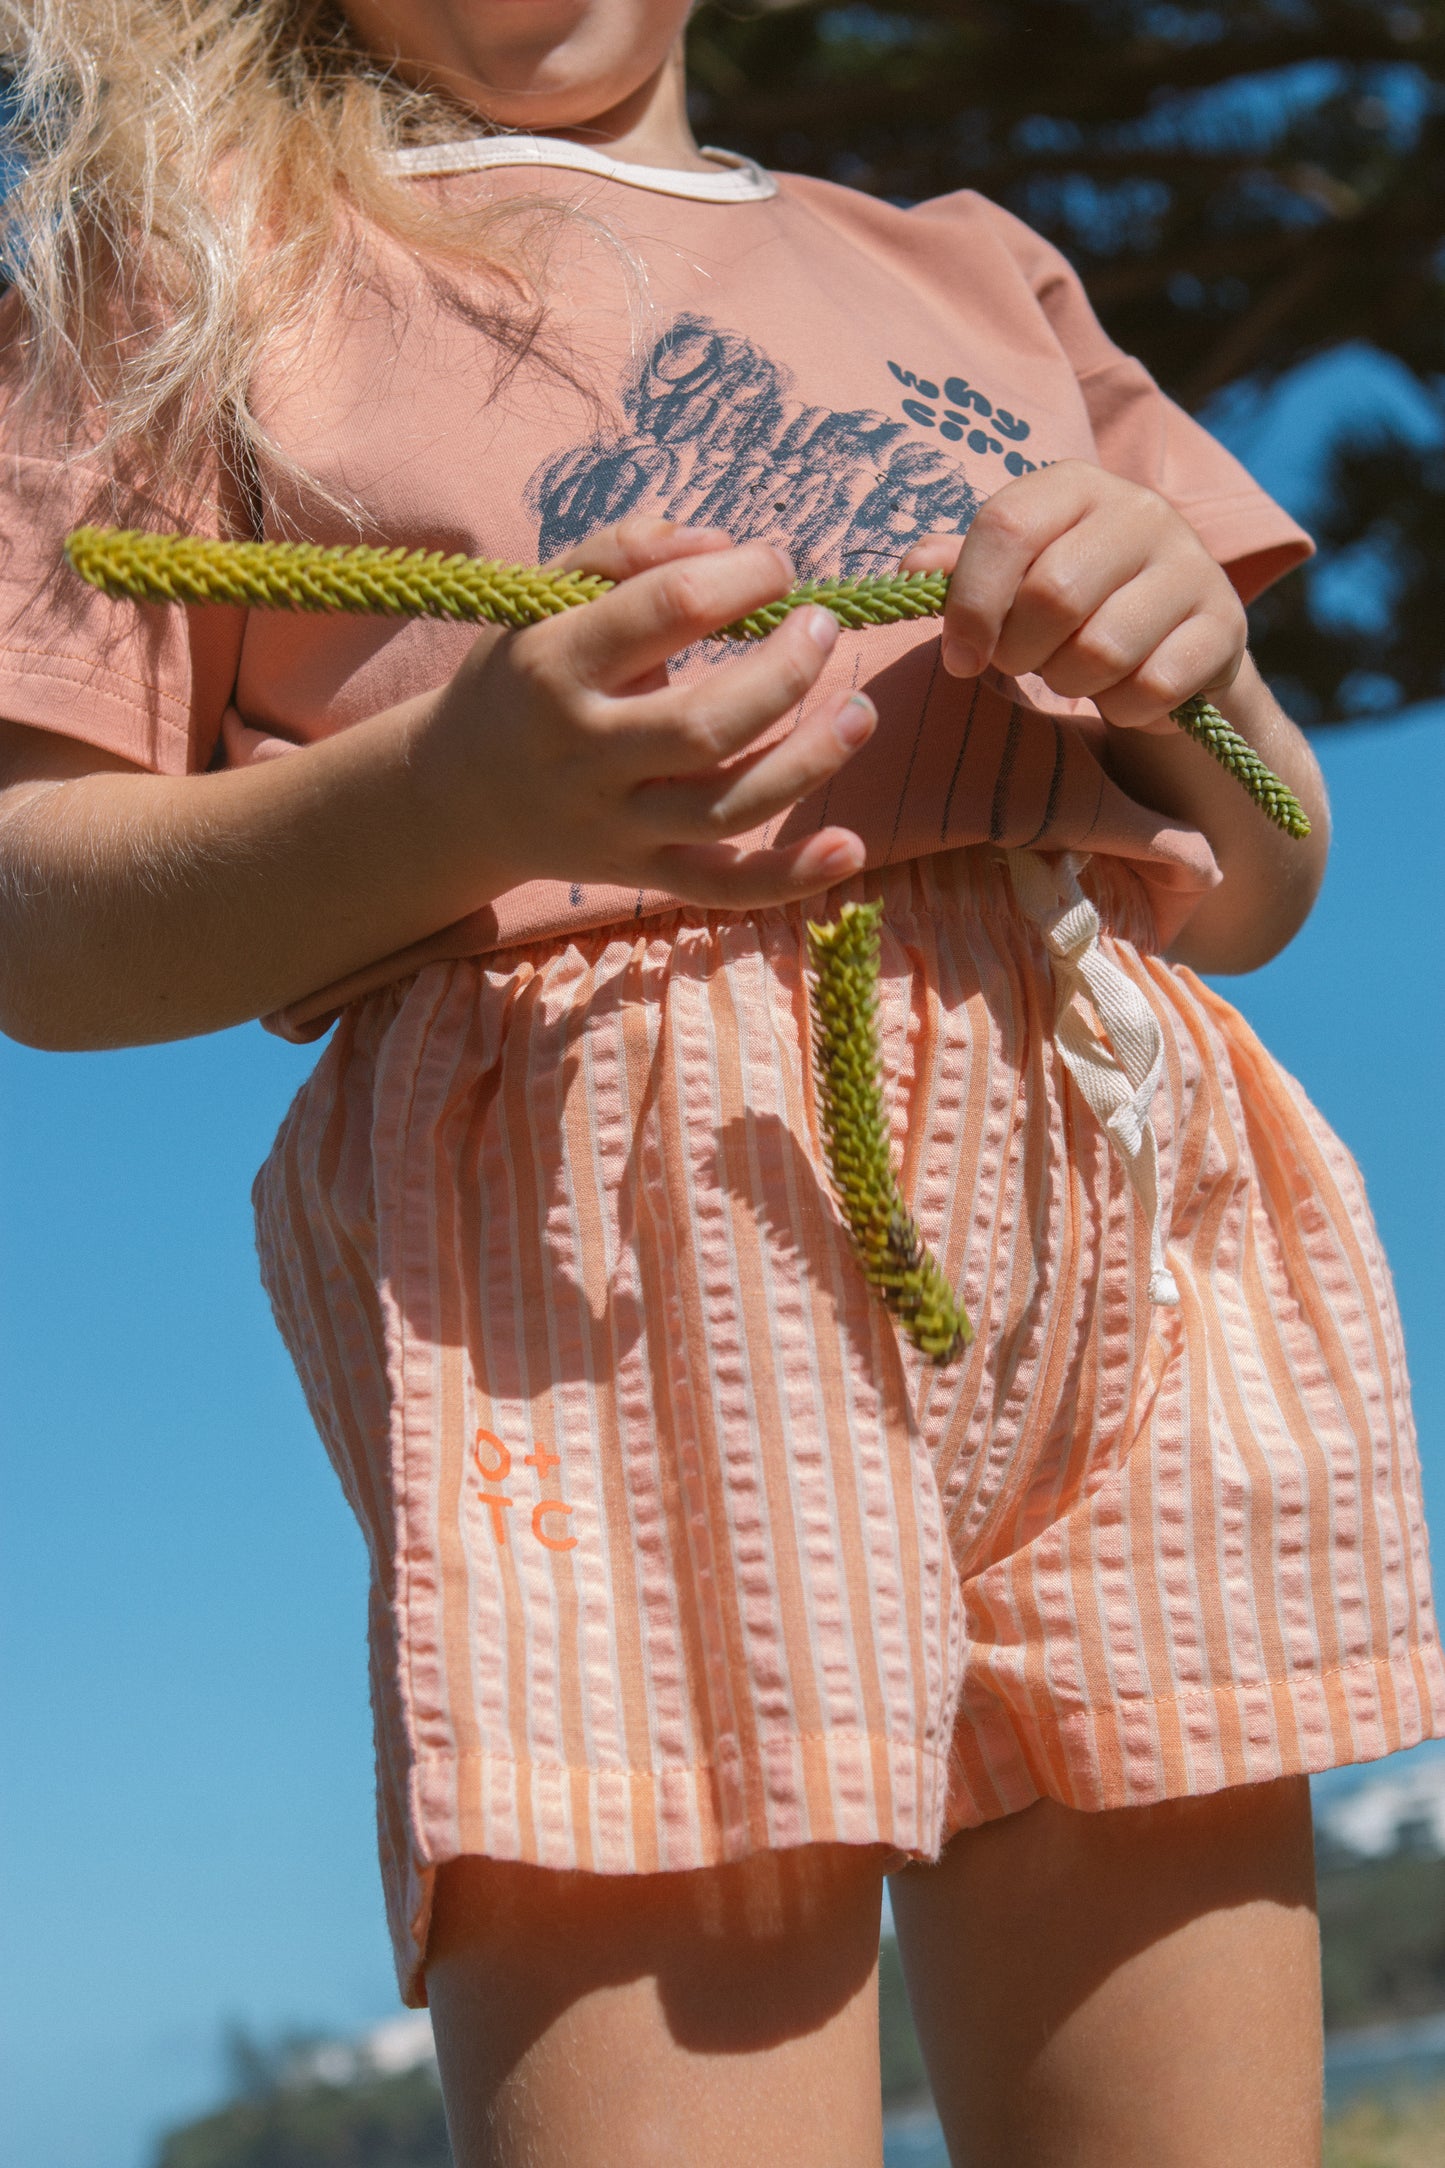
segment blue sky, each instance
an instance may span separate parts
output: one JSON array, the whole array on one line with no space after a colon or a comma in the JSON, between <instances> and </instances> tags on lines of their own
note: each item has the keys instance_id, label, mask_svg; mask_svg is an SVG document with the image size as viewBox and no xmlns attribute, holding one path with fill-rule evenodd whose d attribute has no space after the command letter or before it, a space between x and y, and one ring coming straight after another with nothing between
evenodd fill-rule
<instances>
[{"instance_id":1,"label":"blue sky","mask_svg":"<svg viewBox=\"0 0 1445 2168\"><path fill-rule=\"evenodd\" d=\"M374 1862L362 1547L309 1424L254 1276L249 1181L312 1057L250 1028L188 1045L100 1056L49 1057L0 1043L0 1366L7 1387L0 1559L0 1922L0 2157L33 2168L142 2168L159 2129L215 2097L222 2026L357 2028L396 2005ZM1362 1163L1402 1300L1433 1524L1445 1530L1445 1372L1440 1333L1445 1176L1438 1111L1442 1072L1438 871L1445 818L1445 710L1319 738L1336 814L1337 844L1325 896L1299 940L1266 971L1225 988L1333 1123ZM1218 412L1221 430L1277 493L1300 506L1323 416L1382 404L1419 429L1428 411L1407 382L1347 355L1257 410L1239 398Z\"/></svg>"}]
</instances>

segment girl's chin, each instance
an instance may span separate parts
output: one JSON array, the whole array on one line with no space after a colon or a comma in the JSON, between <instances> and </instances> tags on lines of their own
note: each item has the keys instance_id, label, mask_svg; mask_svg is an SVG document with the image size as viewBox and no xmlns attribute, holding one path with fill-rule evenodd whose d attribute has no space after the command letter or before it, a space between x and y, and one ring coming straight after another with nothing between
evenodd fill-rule
<instances>
[{"instance_id":1,"label":"girl's chin","mask_svg":"<svg viewBox=\"0 0 1445 2168\"><path fill-rule=\"evenodd\" d=\"M624 104L637 88L629 77L599 82L594 76L581 84L558 79L562 72L519 65L514 74L495 58L484 86L475 82L461 92L482 118L499 127L540 135L583 133ZM521 13L527 8L544 4L544 0L501 0Z\"/></svg>"}]
</instances>

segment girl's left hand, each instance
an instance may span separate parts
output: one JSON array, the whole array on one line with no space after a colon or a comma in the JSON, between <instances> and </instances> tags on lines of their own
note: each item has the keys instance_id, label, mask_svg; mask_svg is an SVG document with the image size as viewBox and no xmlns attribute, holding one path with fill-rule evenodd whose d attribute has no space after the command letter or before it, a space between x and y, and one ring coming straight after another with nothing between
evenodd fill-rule
<instances>
[{"instance_id":1,"label":"girl's left hand","mask_svg":"<svg viewBox=\"0 0 1445 2168\"><path fill-rule=\"evenodd\" d=\"M1246 650L1246 613L1230 582L1187 521L1158 494L1085 461L1066 460L1009 482L983 505L964 536L928 536L903 558L903 570L953 570L943 623L943 663L953 675L972 678L991 664L1010 677L1033 672L1060 696L1090 698L1107 722L1124 729L1168 732L1170 710L1195 694L1218 695L1234 683Z\"/></svg>"}]
</instances>

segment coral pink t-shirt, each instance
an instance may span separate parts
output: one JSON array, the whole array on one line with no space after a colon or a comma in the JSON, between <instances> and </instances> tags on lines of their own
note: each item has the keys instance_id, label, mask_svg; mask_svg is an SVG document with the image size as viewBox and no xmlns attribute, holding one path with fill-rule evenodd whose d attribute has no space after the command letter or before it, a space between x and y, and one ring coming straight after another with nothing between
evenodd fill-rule
<instances>
[{"instance_id":1,"label":"coral pink t-shirt","mask_svg":"<svg viewBox=\"0 0 1445 2168\"><path fill-rule=\"evenodd\" d=\"M1064 457L1089 459L1156 490L1180 509L1247 600L1309 553L1308 539L1232 458L1108 340L1062 255L1006 211L967 191L905 210L832 184L723 159L712 174L637 168L543 139L488 138L403 155L418 187L538 202L549 315L537 350L507 355L480 313L447 305L396 249L380 248L377 278L318 308L304 351L269 355L252 402L295 462L357 516L275 483L261 493L256 531L328 542L363 539L535 563L634 510L784 543L804 576L889 571L921 535L965 529L981 502L1013 476ZM446 680L470 649L473 629L431 621L136 607L86 590L61 561L64 533L98 511L156 530L176 524L166 482L118 505L93 469L62 463L14 430L0 453L0 716L91 741L156 771L177 774L282 755ZM770 826L769 841L839 822L862 835L874 866L977 841L1101 852L1129 862L1146 883L1165 945L1219 876L1204 836L1139 805L1108 779L1097 753L1102 727L1089 703L1060 699L1034 678L958 681L940 669L938 626L930 621L843 634L810 700L857 684L880 710L875 736L830 784ZM546 880L513 889L460 923L297 1004L275 1023L293 1037L315 1036L344 1001L434 959L483 953L672 907L666 892ZM679 659L674 675L705 673L728 648L710 643ZM236 523L217 503L214 531Z\"/></svg>"}]
</instances>

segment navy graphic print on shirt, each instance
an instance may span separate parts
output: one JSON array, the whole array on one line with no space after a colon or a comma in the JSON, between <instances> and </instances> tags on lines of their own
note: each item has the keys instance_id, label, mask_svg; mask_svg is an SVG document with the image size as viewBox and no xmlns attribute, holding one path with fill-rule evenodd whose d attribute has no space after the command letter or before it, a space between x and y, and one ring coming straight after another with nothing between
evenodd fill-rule
<instances>
[{"instance_id":1,"label":"navy graphic print on shirt","mask_svg":"<svg viewBox=\"0 0 1445 2168\"><path fill-rule=\"evenodd\" d=\"M698 315L685 314L659 338L622 393L625 425L558 454L532 476L527 501L539 520L539 554L546 560L634 510L723 529L737 540L764 539L787 546L802 578L893 572L901 556L926 533L964 532L983 500L954 459L905 423L873 410L836 411L800 402L792 374L751 341Z\"/></svg>"},{"instance_id":2,"label":"navy graphic print on shirt","mask_svg":"<svg viewBox=\"0 0 1445 2168\"><path fill-rule=\"evenodd\" d=\"M887 366L899 384L917 395L902 399L902 412L922 428L936 428L946 441L965 441L976 455L1001 455L1007 475L1015 478L1037 470L1037 463L1017 450L1017 445L1032 434L1029 422L996 405L977 388L959 376L949 376L941 386L890 359Z\"/></svg>"},{"instance_id":3,"label":"navy graphic print on shirt","mask_svg":"<svg viewBox=\"0 0 1445 2168\"><path fill-rule=\"evenodd\" d=\"M684 314L659 338L622 388L622 423L551 457L532 474L525 499L538 520L538 556L547 560L633 511L722 529L735 539L762 538L787 547L802 579L892 572L914 543L929 533L964 533L990 491L976 488L944 446L959 438L975 453L1000 454L997 484L1030 466L1016 450L1030 426L973 391L969 419L1008 432L975 445L960 425L966 411L913 410L932 384L890 362L894 391L903 386L903 419L867 408L843 411L802 403L793 374L750 340L697 314ZM1010 711L989 830L1001 835L1019 731L1018 713ZM954 772L942 804L940 839L946 842L958 775L973 726L973 708L966 717ZM1063 743L1055 726L1055 762L1043 824L1052 817ZM572 883L568 900L579 911L588 905L584 884ZM912 754L904 759L898 813L912 773ZM698 652L721 661L727 644L708 643ZM962 379L948 380L950 400L963 393ZM923 729L926 693L914 733Z\"/></svg>"}]
</instances>

